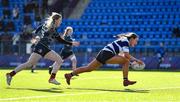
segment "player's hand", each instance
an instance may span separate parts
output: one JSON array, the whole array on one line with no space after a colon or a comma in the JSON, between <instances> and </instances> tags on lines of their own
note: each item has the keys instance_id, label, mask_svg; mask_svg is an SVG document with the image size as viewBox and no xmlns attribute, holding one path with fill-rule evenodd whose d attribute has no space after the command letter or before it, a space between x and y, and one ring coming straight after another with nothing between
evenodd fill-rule
<instances>
[{"instance_id":1,"label":"player's hand","mask_svg":"<svg viewBox=\"0 0 180 102\"><path fill-rule=\"evenodd\" d=\"M137 63L143 65L144 63L144 62L140 60L136 60Z\"/></svg>"},{"instance_id":2,"label":"player's hand","mask_svg":"<svg viewBox=\"0 0 180 102\"><path fill-rule=\"evenodd\" d=\"M72 45L75 46L79 46L80 44L80 42L77 42L76 41L72 42Z\"/></svg>"}]
</instances>

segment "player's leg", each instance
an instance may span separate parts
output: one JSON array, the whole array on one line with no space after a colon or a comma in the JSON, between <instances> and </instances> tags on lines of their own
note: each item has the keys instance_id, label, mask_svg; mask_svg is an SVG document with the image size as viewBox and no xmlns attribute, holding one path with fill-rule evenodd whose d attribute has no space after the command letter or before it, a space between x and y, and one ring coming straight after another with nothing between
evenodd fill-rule
<instances>
[{"instance_id":1,"label":"player's leg","mask_svg":"<svg viewBox=\"0 0 180 102\"><path fill-rule=\"evenodd\" d=\"M32 53L27 62L24 63L18 66L12 71L11 72L6 74L7 80L7 84L10 85L12 78L15 74L26 68L32 67L31 66L36 64L42 56L36 53Z\"/></svg>"},{"instance_id":2,"label":"player's leg","mask_svg":"<svg viewBox=\"0 0 180 102\"><path fill-rule=\"evenodd\" d=\"M48 71L49 74L51 75L52 70L54 65L55 65L55 61L53 64L49 66Z\"/></svg>"},{"instance_id":3,"label":"player's leg","mask_svg":"<svg viewBox=\"0 0 180 102\"><path fill-rule=\"evenodd\" d=\"M34 73L35 68L36 70L36 65L33 65L31 69L31 72Z\"/></svg>"},{"instance_id":4,"label":"player's leg","mask_svg":"<svg viewBox=\"0 0 180 102\"><path fill-rule=\"evenodd\" d=\"M159 57L158 60L158 69L162 68L161 67L161 65L163 61L163 57Z\"/></svg>"},{"instance_id":5,"label":"player's leg","mask_svg":"<svg viewBox=\"0 0 180 102\"><path fill-rule=\"evenodd\" d=\"M107 61L106 63L109 64L122 64L123 66L122 71L123 69L123 77L128 77L128 74L129 66L125 65L129 63L129 60L126 58L122 56L117 55L108 60Z\"/></svg>"},{"instance_id":6,"label":"player's leg","mask_svg":"<svg viewBox=\"0 0 180 102\"><path fill-rule=\"evenodd\" d=\"M97 58L92 61L86 66L80 67L73 71L73 72L65 74L66 81L68 85L70 85L70 81L72 76L76 75L81 73L88 72L92 71L98 68L104 64L105 64L106 61L114 56L114 54L108 51L101 50L96 57Z\"/></svg>"},{"instance_id":7,"label":"player's leg","mask_svg":"<svg viewBox=\"0 0 180 102\"><path fill-rule=\"evenodd\" d=\"M76 69L72 72L74 75L79 74L85 72L90 72L97 69L103 65L95 59L94 60L90 62L87 66L80 67Z\"/></svg>"},{"instance_id":8,"label":"player's leg","mask_svg":"<svg viewBox=\"0 0 180 102\"><path fill-rule=\"evenodd\" d=\"M67 55L63 53L65 52L62 50L61 49L60 56L62 59L62 61L64 61L64 59L65 59ZM49 65L48 72L50 75L52 71L52 70L55 66L55 61L50 67ZM63 63L63 62L62 62L62 63Z\"/></svg>"},{"instance_id":9,"label":"player's leg","mask_svg":"<svg viewBox=\"0 0 180 102\"><path fill-rule=\"evenodd\" d=\"M60 54L60 58L61 56L62 60L64 60L66 56L65 56L64 52L65 53L64 49L61 49ZM52 71L52 70L55 66L55 61L50 67L49 65L48 72L50 75ZM63 62L62 61L62 63L63 63Z\"/></svg>"},{"instance_id":10,"label":"player's leg","mask_svg":"<svg viewBox=\"0 0 180 102\"><path fill-rule=\"evenodd\" d=\"M71 61L72 63L72 70L75 70L77 65L77 60L75 55L73 53L72 55L68 57Z\"/></svg>"},{"instance_id":11,"label":"player's leg","mask_svg":"<svg viewBox=\"0 0 180 102\"><path fill-rule=\"evenodd\" d=\"M44 57L46 59L48 59L56 62L54 63L53 68L53 70L52 68L51 75L49 81L49 83L52 83L57 85L61 84L55 80L56 74L58 71L63 61L62 59L55 51L51 50L51 51L47 53Z\"/></svg>"},{"instance_id":12,"label":"player's leg","mask_svg":"<svg viewBox=\"0 0 180 102\"><path fill-rule=\"evenodd\" d=\"M73 72L65 74L64 76L65 76L67 84L70 85L70 81L72 76L77 75L81 73L88 72L90 72L97 69L101 66L103 65L95 59L94 60L87 65L88 66L79 67L74 70L73 71Z\"/></svg>"},{"instance_id":13,"label":"player's leg","mask_svg":"<svg viewBox=\"0 0 180 102\"><path fill-rule=\"evenodd\" d=\"M106 63L111 64L122 64L123 78L124 79L123 84L125 86L131 85L136 83L136 81L129 81L128 79L129 65L130 61L126 58L122 56L117 55L108 60L107 61Z\"/></svg>"},{"instance_id":14,"label":"player's leg","mask_svg":"<svg viewBox=\"0 0 180 102\"><path fill-rule=\"evenodd\" d=\"M75 54L73 54L73 52L69 54L67 59L70 59L72 63L71 62L72 66L72 70L75 70L77 66L77 62ZM77 73L76 76L79 76Z\"/></svg>"}]
</instances>

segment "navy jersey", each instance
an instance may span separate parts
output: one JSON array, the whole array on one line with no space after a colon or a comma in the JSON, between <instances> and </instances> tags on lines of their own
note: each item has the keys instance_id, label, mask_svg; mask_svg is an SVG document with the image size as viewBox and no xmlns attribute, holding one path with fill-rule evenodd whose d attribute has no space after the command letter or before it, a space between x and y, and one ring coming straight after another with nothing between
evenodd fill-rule
<instances>
[{"instance_id":1,"label":"navy jersey","mask_svg":"<svg viewBox=\"0 0 180 102\"><path fill-rule=\"evenodd\" d=\"M72 51L72 45L69 45L65 44L63 48L64 50L68 51ZM71 36L65 35L64 38L64 40L72 42L73 40Z\"/></svg>"},{"instance_id":2,"label":"navy jersey","mask_svg":"<svg viewBox=\"0 0 180 102\"><path fill-rule=\"evenodd\" d=\"M112 53L117 55L118 54L121 52L129 52L129 42L127 38L128 37L122 37L118 39L109 44L102 49L103 50L112 52Z\"/></svg>"},{"instance_id":3,"label":"navy jersey","mask_svg":"<svg viewBox=\"0 0 180 102\"><path fill-rule=\"evenodd\" d=\"M40 36L40 41L37 43L39 43L47 47L48 47L49 44L54 40L58 40L60 43L72 45L72 43L65 40L61 38L58 32L57 33L57 29L53 29L52 27L52 29L48 29L46 26L46 23L44 23L44 24L40 26L36 29L34 33L39 36Z\"/></svg>"},{"instance_id":4,"label":"navy jersey","mask_svg":"<svg viewBox=\"0 0 180 102\"><path fill-rule=\"evenodd\" d=\"M59 35L56 29L51 29L49 30L46 26L46 24L44 24L39 27L38 28L36 31L37 35L40 36L41 40L40 38L39 44L40 43L44 45L47 46L53 41L55 37Z\"/></svg>"}]
</instances>

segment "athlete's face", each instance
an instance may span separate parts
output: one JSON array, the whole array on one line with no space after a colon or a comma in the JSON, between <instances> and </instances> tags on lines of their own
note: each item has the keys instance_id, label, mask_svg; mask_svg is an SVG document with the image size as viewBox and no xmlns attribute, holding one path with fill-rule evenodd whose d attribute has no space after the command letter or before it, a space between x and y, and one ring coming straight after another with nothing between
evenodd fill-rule
<instances>
[{"instance_id":1,"label":"athlete's face","mask_svg":"<svg viewBox=\"0 0 180 102\"><path fill-rule=\"evenodd\" d=\"M137 45L138 39L138 38L133 39L135 38L131 38L129 42L129 43L131 47L135 47Z\"/></svg>"},{"instance_id":2,"label":"athlete's face","mask_svg":"<svg viewBox=\"0 0 180 102\"><path fill-rule=\"evenodd\" d=\"M67 32L68 35L72 35L73 32L72 29L68 29Z\"/></svg>"},{"instance_id":3,"label":"athlete's face","mask_svg":"<svg viewBox=\"0 0 180 102\"><path fill-rule=\"evenodd\" d=\"M62 19L60 18L56 20L55 19L55 23L56 27L59 27L62 21Z\"/></svg>"}]
</instances>

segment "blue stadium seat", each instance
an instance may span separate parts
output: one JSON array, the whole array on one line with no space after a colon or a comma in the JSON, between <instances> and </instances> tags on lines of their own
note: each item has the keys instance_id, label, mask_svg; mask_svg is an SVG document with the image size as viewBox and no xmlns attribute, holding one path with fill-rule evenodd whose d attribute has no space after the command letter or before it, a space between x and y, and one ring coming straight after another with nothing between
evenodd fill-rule
<instances>
[{"instance_id":1,"label":"blue stadium seat","mask_svg":"<svg viewBox=\"0 0 180 102\"><path fill-rule=\"evenodd\" d=\"M132 31L136 32L136 33L140 34L140 38L147 39L153 39L157 40L151 43L154 44L158 43L159 38L160 39L177 39L172 37L172 29L175 25L179 25L180 23L180 10L179 8L180 0L166 0L162 1L156 0L105 0L91 0L88 6L87 7L79 20L63 20L63 22L61 26L61 31L67 26L73 26L74 28L74 33L76 34L76 38L80 39L81 37L82 39L82 34L91 34L87 37L89 38L89 36L94 40L98 40L99 38L103 39L103 38L108 40L110 41L109 37L113 35L110 34L115 34L123 32ZM28 1L26 0L10 0L10 5L9 9L11 9L12 10L15 5L18 4L17 6L20 8L20 13L22 14L21 18L25 15L23 11L23 5ZM20 19L19 21L14 21L18 29L17 30L22 26L19 25L23 25L23 21ZM178 45L180 45L179 41L175 41L171 42L168 41L167 44L169 44L173 46ZM144 51L139 48L138 48L133 51L139 52ZM0 6L0 16L1 14L2 16L3 12L2 6ZM145 42L140 40L139 44L144 46ZM27 14L33 18L30 18L34 21L34 15L30 13L31 14ZM98 43L100 42L95 41ZM144 49L143 47L140 48ZM177 47L176 52L178 49ZM154 49L154 47L151 48Z\"/></svg>"}]
</instances>

